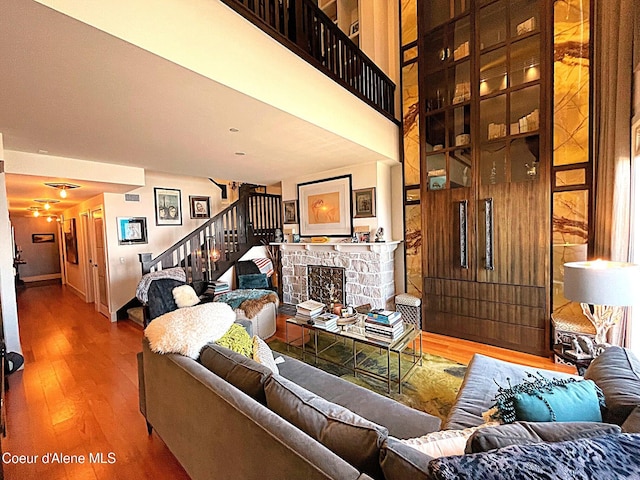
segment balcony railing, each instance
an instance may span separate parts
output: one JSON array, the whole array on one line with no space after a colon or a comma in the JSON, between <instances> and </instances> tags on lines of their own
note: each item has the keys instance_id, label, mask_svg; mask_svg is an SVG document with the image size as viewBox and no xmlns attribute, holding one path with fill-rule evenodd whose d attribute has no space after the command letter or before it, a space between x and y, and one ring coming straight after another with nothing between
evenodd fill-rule
<instances>
[{"instance_id":1,"label":"balcony railing","mask_svg":"<svg viewBox=\"0 0 640 480\"><path fill-rule=\"evenodd\" d=\"M227 5L314 66L387 117L395 121L394 110L395 85L375 63L365 55L331 19L310 0L221 0Z\"/></svg>"}]
</instances>

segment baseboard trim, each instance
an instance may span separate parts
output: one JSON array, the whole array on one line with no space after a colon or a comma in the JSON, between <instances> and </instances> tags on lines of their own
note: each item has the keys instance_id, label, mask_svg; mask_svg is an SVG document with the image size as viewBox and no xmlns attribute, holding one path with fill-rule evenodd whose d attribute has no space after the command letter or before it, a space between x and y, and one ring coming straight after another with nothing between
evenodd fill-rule
<instances>
[{"instance_id":1,"label":"baseboard trim","mask_svg":"<svg viewBox=\"0 0 640 480\"><path fill-rule=\"evenodd\" d=\"M41 281L52 280L57 279L61 279L61 274L59 273L55 273L57 274L50 274L40 275L25 277L21 277L21 278L25 283Z\"/></svg>"}]
</instances>

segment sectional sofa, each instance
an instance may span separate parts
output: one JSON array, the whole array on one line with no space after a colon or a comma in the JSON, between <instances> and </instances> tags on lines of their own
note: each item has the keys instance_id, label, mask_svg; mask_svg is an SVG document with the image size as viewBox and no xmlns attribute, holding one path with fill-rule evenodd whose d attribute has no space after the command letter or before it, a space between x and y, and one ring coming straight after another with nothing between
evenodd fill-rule
<instances>
[{"instance_id":1,"label":"sectional sofa","mask_svg":"<svg viewBox=\"0 0 640 480\"><path fill-rule=\"evenodd\" d=\"M604 391L609 407L603 424L592 424L584 429L589 433L572 438L572 434L583 429L580 425L543 425L542 441L526 441L534 445L515 445L479 453L434 459L400 441L440 430L439 419L352 384L285 355L276 375L263 365L215 344L206 345L198 361L175 354L160 355L151 351L145 339L139 358L140 408L150 429L159 435L193 479L356 479L539 478L527 471L527 459L536 458L560 478L575 478L570 475L581 468L591 469L595 475L583 478L640 478L640 435L620 432L640 432L640 363L625 350L614 348L602 355L587 372ZM499 382L524 378L527 368L476 354L469 367L455 405L444 425L445 429L456 430L482 424L482 411L491 407ZM571 463L577 458L588 459L588 463L576 466Z\"/></svg>"}]
</instances>

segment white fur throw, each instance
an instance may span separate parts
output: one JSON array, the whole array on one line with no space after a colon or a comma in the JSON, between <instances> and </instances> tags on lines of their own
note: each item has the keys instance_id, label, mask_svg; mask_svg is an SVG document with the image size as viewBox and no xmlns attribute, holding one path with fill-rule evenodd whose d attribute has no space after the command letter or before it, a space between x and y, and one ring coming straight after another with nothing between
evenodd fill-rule
<instances>
[{"instance_id":1,"label":"white fur throw","mask_svg":"<svg viewBox=\"0 0 640 480\"><path fill-rule=\"evenodd\" d=\"M202 349L207 343L216 341L224 335L236 319L236 315L229 305L223 303L213 302L180 309L167 313L153 320L146 328L144 333L149 341L151 350L157 353L178 353L192 358L197 359Z\"/></svg>"},{"instance_id":2,"label":"white fur throw","mask_svg":"<svg viewBox=\"0 0 640 480\"><path fill-rule=\"evenodd\" d=\"M191 285L183 285L176 287L172 290L172 294L177 306L181 308L194 306L200 302L200 300L197 294Z\"/></svg>"}]
</instances>

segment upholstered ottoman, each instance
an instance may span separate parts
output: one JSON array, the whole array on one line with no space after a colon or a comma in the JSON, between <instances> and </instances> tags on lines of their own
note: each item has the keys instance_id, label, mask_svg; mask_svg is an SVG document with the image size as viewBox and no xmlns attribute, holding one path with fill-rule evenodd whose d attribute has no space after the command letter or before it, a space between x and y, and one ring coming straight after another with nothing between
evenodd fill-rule
<instances>
[{"instance_id":1,"label":"upholstered ottoman","mask_svg":"<svg viewBox=\"0 0 640 480\"><path fill-rule=\"evenodd\" d=\"M237 321L249 321L252 325L252 331L261 338L265 339L274 335L276 331L276 324L277 308L275 303L267 303L259 312L259 313L252 318L248 318L244 311L241 309L235 309Z\"/></svg>"}]
</instances>

